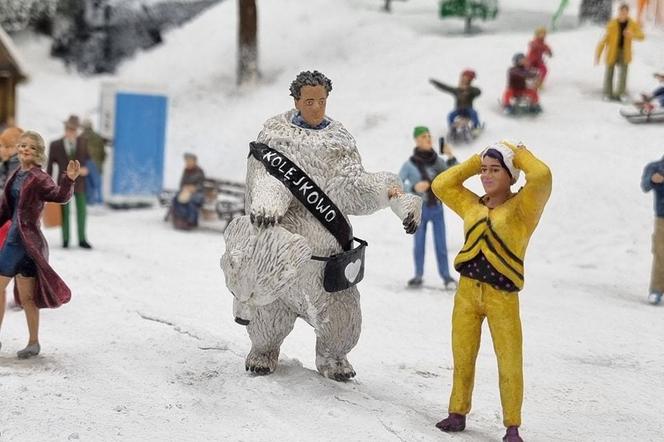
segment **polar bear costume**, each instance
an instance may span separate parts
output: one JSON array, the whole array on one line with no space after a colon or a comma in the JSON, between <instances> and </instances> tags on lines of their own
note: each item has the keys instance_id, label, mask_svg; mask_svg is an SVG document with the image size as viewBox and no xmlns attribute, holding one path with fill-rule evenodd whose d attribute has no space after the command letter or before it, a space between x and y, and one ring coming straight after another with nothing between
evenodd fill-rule
<instances>
[{"instance_id":1,"label":"polar bear costume","mask_svg":"<svg viewBox=\"0 0 664 442\"><path fill-rule=\"evenodd\" d=\"M360 298L357 286L333 293L327 293L323 287L323 270L325 263L311 259L311 255L326 257L341 252L342 248L334 237L292 194L282 183L268 173L261 162L249 156L246 181L247 186L246 207L248 215L235 219L226 230L226 251L221 260L228 287L235 297L235 311L248 320L247 330L253 346L246 359L246 369L259 374L269 374L276 369L281 344L293 328L296 319L300 317L312 326L316 333L316 365L319 373L336 380L346 380L356 375L346 356L358 342L361 328ZM416 226L420 223L421 201L419 197L399 192L391 198L387 198L389 189L401 189L402 185L397 175L387 172L369 173L364 170L354 139L339 121L328 119L331 123L323 129L306 129L291 123L296 111L292 110L267 120L257 140L282 153L300 167L329 197L344 215L367 215L389 206L405 224L413 218ZM257 219L279 220L275 225L251 224Z\"/></svg>"}]
</instances>

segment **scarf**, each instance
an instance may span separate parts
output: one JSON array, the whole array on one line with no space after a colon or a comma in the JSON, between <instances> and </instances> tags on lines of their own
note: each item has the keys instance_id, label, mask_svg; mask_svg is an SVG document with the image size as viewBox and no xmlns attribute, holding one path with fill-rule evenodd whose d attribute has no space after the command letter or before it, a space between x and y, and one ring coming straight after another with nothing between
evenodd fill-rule
<instances>
[{"instance_id":1,"label":"scarf","mask_svg":"<svg viewBox=\"0 0 664 442\"><path fill-rule=\"evenodd\" d=\"M411 157L410 160L417 168L420 173L422 180L431 183L432 179L427 172L427 166L433 166L438 158L438 154L433 149L429 150L423 150L415 148ZM437 202L437 199L432 190L431 185L426 193L427 195L427 200L426 202L427 206L435 206Z\"/></svg>"}]
</instances>

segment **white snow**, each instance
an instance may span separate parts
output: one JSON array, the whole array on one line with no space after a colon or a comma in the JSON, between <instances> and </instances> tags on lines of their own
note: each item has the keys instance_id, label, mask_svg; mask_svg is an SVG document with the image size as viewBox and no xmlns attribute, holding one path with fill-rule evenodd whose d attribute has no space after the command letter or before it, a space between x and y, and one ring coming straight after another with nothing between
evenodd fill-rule
<instances>
[{"instance_id":1,"label":"white snow","mask_svg":"<svg viewBox=\"0 0 664 442\"><path fill-rule=\"evenodd\" d=\"M664 309L646 304L651 258L652 196L641 192L639 185L643 165L663 156L662 126L632 126L618 115L619 105L600 101L603 66L593 67L593 50L603 31L600 26L572 27L578 2L571 2L563 30L547 37L554 53L541 102L546 112L535 119L507 119L497 106L512 53L525 50L535 26L546 24L558 1L503 0L500 20L479 25L485 31L470 37L462 36L462 21L437 19L437 2L426 0L395 1L393 15L381 13L382 1L368 0L265 0L259 2L261 84L237 91L235 73L237 1L225 1L166 37L164 45L125 63L115 79L141 83L152 81L169 85L171 101L165 185L172 188L180 177L182 151L196 151L207 174L242 180L248 146L265 119L292 106L287 86L301 69L320 69L335 83L327 111L354 134L368 170L397 170L410 154L412 126L426 124L439 136L454 100L428 85L429 76L455 83L462 68L474 67L483 93L476 105L488 128L475 145L455 147L461 160L499 138L522 140L554 170L554 192L528 250L525 288L521 295L526 380L522 435L529 441L576 441L661 440L664 428L660 405L664 394ZM89 235L94 251L61 250L58 230L45 231L51 247L51 262L73 289L73 301L59 310L43 311L41 333L43 354L30 361L17 361L14 352L24 346L27 332L22 312L7 311L0 339L0 440L382 440L499 440L503 433L495 358L486 326L478 361L473 406L465 433L446 436L433 426L446 412L452 379L450 335L452 293L433 291L413 292L402 289L412 274L412 242L390 211L353 219L356 234L368 241L366 278L360 285L364 320L361 341L348 357L359 375L345 385L324 378L315 371L313 330L301 322L283 344L279 369L269 377L253 377L244 372L244 358L251 344L244 329L232 322L231 299L218 264L224 247L221 235L202 231L182 234L162 221L163 210L154 209L89 216ZM20 90L18 123L54 139L68 113L96 116L101 78L79 78L48 58L47 42L24 36L15 40L26 61L32 80ZM664 66L664 33L648 24L646 42L635 42L629 82L633 94L655 88L652 72ZM445 211L450 262L463 243L461 222L451 211ZM429 245L426 276L430 284L439 284Z\"/></svg>"}]
</instances>

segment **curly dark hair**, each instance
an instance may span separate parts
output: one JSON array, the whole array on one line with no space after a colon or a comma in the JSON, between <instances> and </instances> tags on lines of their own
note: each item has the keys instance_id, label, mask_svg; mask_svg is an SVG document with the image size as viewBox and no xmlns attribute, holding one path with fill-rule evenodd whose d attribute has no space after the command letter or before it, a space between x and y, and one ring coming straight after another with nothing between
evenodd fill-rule
<instances>
[{"instance_id":1,"label":"curly dark hair","mask_svg":"<svg viewBox=\"0 0 664 442\"><path fill-rule=\"evenodd\" d=\"M322 86L326 89L328 96L332 89L332 84L331 80L321 73L315 70L313 71L304 71L300 72L290 86L290 95L297 100L299 100L301 96L301 88L304 86Z\"/></svg>"}]
</instances>

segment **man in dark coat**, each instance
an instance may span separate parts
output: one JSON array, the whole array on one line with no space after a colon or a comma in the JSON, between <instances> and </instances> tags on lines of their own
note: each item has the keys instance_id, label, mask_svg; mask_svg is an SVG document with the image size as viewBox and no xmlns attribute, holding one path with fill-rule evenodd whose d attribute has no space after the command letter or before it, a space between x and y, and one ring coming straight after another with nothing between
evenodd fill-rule
<instances>
[{"instance_id":1,"label":"man in dark coat","mask_svg":"<svg viewBox=\"0 0 664 442\"><path fill-rule=\"evenodd\" d=\"M90 159L86 139L78 136L79 125L79 119L76 115L72 115L64 122L65 128L65 133L63 137L51 143L49 149L47 173L53 177L53 164L58 166L58 178L64 174L69 160L78 160L82 166L87 164ZM76 208L79 246L88 249L92 248L86 239L86 196L85 177L88 173L87 167L81 167L81 172L75 183L74 194ZM70 203L62 205L62 224L63 248L67 248L69 244L69 238L70 230L69 221Z\"/></svg>"}]
</instances>

